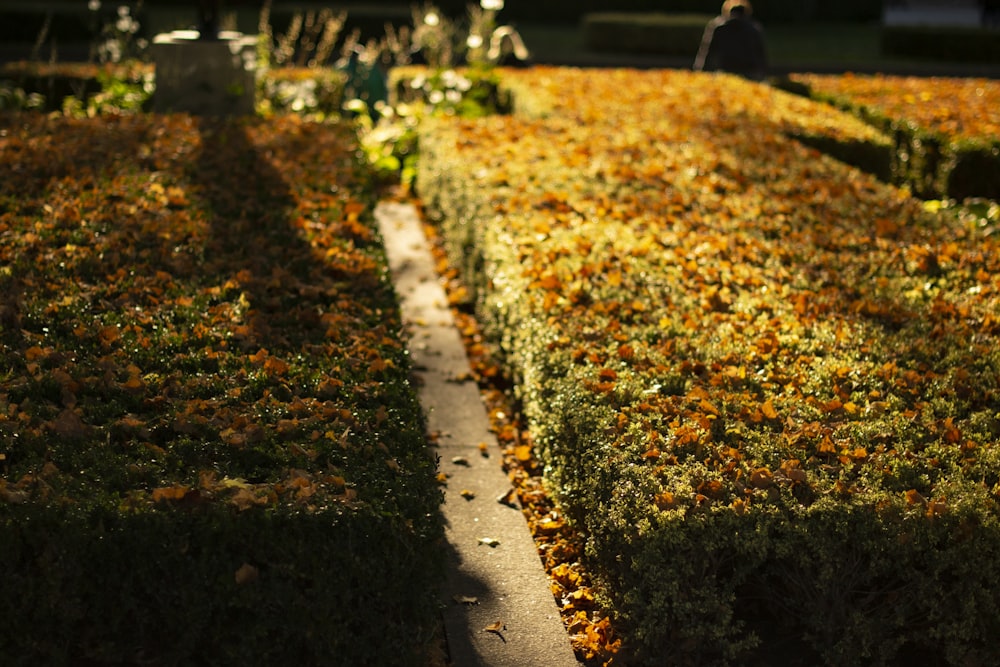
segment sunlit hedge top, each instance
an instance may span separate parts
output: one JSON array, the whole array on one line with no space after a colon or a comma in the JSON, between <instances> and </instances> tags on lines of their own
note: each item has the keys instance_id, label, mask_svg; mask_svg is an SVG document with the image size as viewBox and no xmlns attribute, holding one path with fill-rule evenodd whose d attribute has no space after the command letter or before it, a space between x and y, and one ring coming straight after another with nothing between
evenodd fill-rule
<instances>
[{"instance_id":1,"label":"sunlit hedge top","mask_svg":"<svg viewBox=\"0 0 1000 667\"><path fill-rule=\"evenodd\" d=\"M793 75L793 79L809 86L816 95L831 98L839 103L853 107L863 107L884 117L910 123L921 129L957 140L1000 141L1000 81L982 78L903 77L880 75L854 75L836 76L812 74Z\"/></svg>"},{"instance_id":2,"label":"sunlit hedge top","mask_svg":"<svg viewBox=\"0 0 1000 667\"><path fill-rule=\"evenodd\" d=\"M684 72L537 70L510 73L520 110L526 100L532 112L490 119L441 122L421 137L418 189L439 215L454 258L468 268L479 315L506 355L549 487L586 538L587 562L624 635L629 664L779 664L782 659L742 659L756 640L810 637L809 664L892 664L902 642L957 657L951 664L996 664L995 536L1000 514L1000 352L1000 238L992 221L933 213L906 193L788 137L822 117L837 129L854 124L821 102L789 104L768 88L727 76Z\"/></svg>"},{"instance_id":3,"label":"sunlit hedge top","mask_svg":"<svg viewBox=\"0 0 1000 667\"><path fill-rule=\"evenodd\" d=\"M109 503L132 509L192 497L220 500L237 506L292 504L315 508L400 502L401 494L388 491L408 462L426 469L419 418L395 414L414 407L405 386L404 349L370 214L370 183L357 158L352 127L310 123L293 116L215 122L181 115L141 115L79 120L37 115L8 115L0 121L0 361L0 499L12 502ZM394 437L375 442L387 423Z\"/></svg>"},{"instance_id":4,"label":"sunlit hedge top","mask_svg":"<svg viewBox=\"0 0 1000 667\"><path fill-rule=\"evenodd\" d=\"M483 233L488 279L487 312L504 326L510 348L523 357L527 404L545 425L552 408L551 387L531 382L546 368L569 368L582 401L588 393L612 412L603 432L614 457L654 466L664 487L656 502L666 509L721 502L737 509L770 499L772 479L781 479L793 505L831 494L890 494L905 504L920 497L953 498L947 489L957 479L996 481L998 423L991 413L997 399L995 340L999 331L996 239L977 228L934 218L906 194L786 138L787 124L812 122L792 115L769 89L730 77L681 72L534 70L515 77L550 90L554 114L543 122L520 117L454 124L433 140L434 161L456 160L472 182L452 207L487 199L495 220ZM829 119L834 128L853 124L818 105L804 105L803 110ZM568 462L558 481L573 486ZM531 340L509 333L521 323ZM560 455L553 437L554 469Z\"/></svg>"},{"instance_id":5,"label":"sunlit hedge top","mask_svg":"<svg viewBox=\"0 0 1000 667\"><path fill-rule=\"evenodd\" d=\"M663 113L672 113L682 104L706 104L695 97L708 94L714 97L711 103L722 105L720 109L710 109L712 119L718 117L734 122L748 116L767 121L769 126L791 135L823 136L844 141L868 142L883 144L888 140L876 129L854 117L770 87L756 85L740 78L726 75L707 75L684 72L672 72L668 80L660 80L645 84L641 92L635 86L644 78L626 70L604 73L599 77L581 70L542 68L526 70L512 70L506 78L513 88L523 92L518 98L519 107L526 106L534 115L545 115L549 113L580 114L583 107L609 109L608 99L595 98L598 83L607 80L619 94L608 93L634 107L637 93L650 104L635 109L648 113L657 108L656 97L662 95Z\"/></svg>"}]
</instances>

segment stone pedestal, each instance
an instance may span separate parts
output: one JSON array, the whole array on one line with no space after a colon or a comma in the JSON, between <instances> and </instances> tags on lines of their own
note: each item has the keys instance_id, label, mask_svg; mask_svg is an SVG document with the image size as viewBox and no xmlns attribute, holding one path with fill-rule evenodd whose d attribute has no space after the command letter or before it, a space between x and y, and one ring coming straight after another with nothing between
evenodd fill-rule
<instances>
[{"instance_id":1,"label":"stone pedestal","mask_svg":"<svg viewBox=\"0 0 1000 667\"><path fill-rule=\"evenodd\" d=\"M156 35L151 46L152 58L155 66L156 88L153 98L153 109L157 112L182 112L210 116L240 115L253 114L255 109L257 57L257 36L224 31L215 39L199 40L199 32L192 30L179 30Z\"/></svg>"}]
</instances>

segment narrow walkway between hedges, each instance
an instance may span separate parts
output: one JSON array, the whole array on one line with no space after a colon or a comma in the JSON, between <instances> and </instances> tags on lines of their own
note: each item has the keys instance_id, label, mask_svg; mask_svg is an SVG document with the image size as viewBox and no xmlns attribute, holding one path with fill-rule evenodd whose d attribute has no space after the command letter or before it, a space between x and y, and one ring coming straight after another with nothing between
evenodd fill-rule
<instances>
[{"instance_id":1,"label":"narrow walkway between hedges","mask_svg":"<svg viewBox=\"0 0 1000 667\"><path fill-rule=\"evenodd\" d=\"M379 204L374 213L386 246L392 279L401 301L402 316L410 331L410 351L430 434L436 434L440 471L448 475L443 508L449 551L449 577L443 592L444 622L451 664L457 667L578 667L540 559L521 511L498 501L512 486L501 466L499 448L478 389L472 378L464 346L451 314L417 210L412 205L386 201Z\"/></svg>"}]
</instances>

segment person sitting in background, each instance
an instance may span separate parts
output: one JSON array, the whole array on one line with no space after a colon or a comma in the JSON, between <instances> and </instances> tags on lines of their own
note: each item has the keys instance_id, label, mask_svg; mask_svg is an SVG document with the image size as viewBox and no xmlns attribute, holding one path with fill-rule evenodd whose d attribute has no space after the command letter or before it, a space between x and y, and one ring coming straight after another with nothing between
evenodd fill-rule
<instances>
[{"instance_id":1,"label":"person sitting in background","mask_svg":"<svg viewBox=\"0 0 1000 667\"><path fill-rule=\"evenodd\" d=\"M763 32L759 23L752 19L752 8L749 0L725 0L721 13L706 26L694 66L695 71L724 71L740 75L753 80L763 80L767 71L767 60Z\"/></svg>"}]
</instances>

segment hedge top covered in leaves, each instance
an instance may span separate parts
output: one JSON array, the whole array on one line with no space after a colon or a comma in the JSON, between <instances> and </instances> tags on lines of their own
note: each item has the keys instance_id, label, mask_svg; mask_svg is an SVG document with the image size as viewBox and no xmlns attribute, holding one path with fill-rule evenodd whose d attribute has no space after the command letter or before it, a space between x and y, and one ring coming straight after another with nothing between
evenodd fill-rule
<instances>
[{"instance_id":1,"label":"hedge top covered in leaves","mask_svg":"<svg viewBox=\"0 0 1000 667\"><path fill-rule=\"evenodd\" d=\"M909 124L921 131L934 134L950 141L1000 142L1000 81L982 78L914 77L887 76L794 74L792 79L808 86L814 96L830 100L843 107L861 110L884 121Z\"/></svg>"},{"instance_id":2,"label":"hedge top covered in leaves","mask_svg":"<svg viewBox=\"0 0 1000 667\"><path fill-rule=\"evenodd\" d=\"M786 113L770 90L726 75L537 68L509 75L523 87L548 91L551 114L442 123L424 136L419 188L439 216L455 257L464 261L482 319L506 354L553 489L588 540L589 556L638 664L715 664L764 657L769 639L789 640L818 664L885 664L912 649L957 663L988 664L997 656L989 638L1000 625L991 558L1000 545L1000 416L1000 318L999 252L992 222L928 213L920 201L789 139L787 128L807 121ZM804 105L805 112L826 115L822 106Z\"/></svg>"},{"instance_id":3,"label":"hedge top covered in leaves","mask_svg":"<svg viewBox=\"0 0 1000 667\"><path fill-rule=\"evenodd\" d=\"M117 116L78 120L39 114L0 114L0 555L5 581L4 617L18 620L0 635L0 654L52 664L126 661L141 653L164 664L253 662L411 664L433 626L441 531L433 461L427 454L422 415L408 376L409 363L396 302L372 216L373 191L349 123L312 123L293 116L222 120L176 115Z\"/></svg>"},{"instance_id":4,"label":"hedge top covered in leaves","mask_svg":"<svg viewBox=\"0 0 1000 667\"><path fill-rule=\"evenodd\" d=\"M601 312L605 299L574 294L614 277L609 291L647 301L643 311L630 313L629 339L662 338L667 324L683 325L681 305L707 307L709 320L749 319L763 336L777 324L760 316L780 307L797 324L789 352L807 387L815 381L814 367L799 354L809 349L828 367L832 352L821 343L842 340L854 360L843 359L843 371L873 378L881 364L863 372L857 364L873 352L850 347L897 342L911 353L921 337L899 339L898 326L927 326L944 316L950 322L933 330L951 340L962 332L975 340L975 326L995 331L992 237L964 224L948 230L904 194L813 153L783 138L787 127L837 117L846 127L858 127L851 119L805 101L810 117L798 118L779 102L785 95L731 77L613 72L599 79L570 70L518 73L536 86L559 86L559 114L542 125L517 119L463 125L462 156L478 145L482 162L495 165L474 173L488 184L497 184L492 214L503 214L488 234L502 234L524 268L508 279L538 298L550 327L572 326ZM748 360L761 355L744 324L733 342L709 344L729 329L715 325L700 329L709 339L691 349L703 355L741 344L728 352ZM960 345L946 365L960 375L988 360ZM959 312L938 306L929 320L910 313L940 302L948 296L964 306ZM686 284L695 303L682 304L656 297ZM695 260L697 248L730 258L719 265ZM919 358L937 358L949 347L936 343ZM785 381L773 386L772 404L792 387ZM589 264L606 251L619 258L614 264ZM602 96L599 86L628 90L628 96ZM755 258L752 271L734 250L734 244ZM871 398L859 395L846 411L860 410ZM676 281L690 270L707 284ZM942 271L958 271L940 286L932 280ZM891 346L881 350L898 367L900 358ZM513 154L499 144L507 136L518 148ZM833 326L846 328L838 335L817 332ZM597 239L611 244L599 254ZM809 272L793 273L803 260ZM812 344L800 340L807 327ZM890 298L893 294L906 295L903 303ZM591 239L579 248L573 239Z\"/></svg>"},{"instance_id":5,"label":"hedge top covered in leaves","mask_svg":"<svg viewBox=\"0 0 1000 667\"><path fill-rule=\"evenodd\" d=\"M749 92L740 82L720 75L717 80L721 97L716 103L724 105L729 122L738 122L742 119L766 118L772 126L789 135L800 138L822 138L830 142L846 143L866 143L887 148L892 142L883 132L860 119L774 88L759 85ZM534 68L527 72L512 71L505 79L505 84L515 91L519 114L546 117L567 114L578 117L589 112L580 109L571 96L575 94L592 95L585 85L581 90L569 90L564 86L572 80L568 74L576 70L564 68ZM649 106L637 108L637 113L656 114L657 104L661 105L659 113L668 114L675 110L673 105L699 103L694 100L664 98L658 103L655 97L662 91L654 90L635 94L650 95L652 99L642 98ZM607 77L627 86L631 85L627 71L610 71ZM630 98L622 98L620 105L634 105ZM682 81L676 85L683 87L691 84ZM754 128L748 121L747 132ZM614 108L607 113L618 113Z\"/></svg>"},{"instance_id":6,"label":"hedge top covered in leaves","mask_svg":"<svg viewBox=\"0 0 1000 667\"><path fill-rule=\"evenodd\" d=\"M3 223L5 392L3 416L7 491L47 468L52 501L93 502L112 486L126 504L151 502L228 477L296 490L307 480L332 500L354 495L349 473L336 471L352 457L352 443L378 445L375 427L394 416L373 414L387 388L381 380L403 360L404 349L390 318L393 305L372 230L362 221L370 202L350 196L364 179L350 150L349 128L305 124L291 117L218 126L182 116L134 116L79 122L32 115L10 117L3 139L6 173L2 187ZM254 489L256 500L277 499L269 486ZM382 503L388 499L380 490L356 501ZM90 451L93 441L118 452ZM307 470L333 474L325 483ZM28 498L42 489L35 483L23 492ZM271 478L279 467L290 479ZM201 489L221 493L239 486Z\"/></svg>"},{"instance_id":7,"label":"hedge top covered in leaves","mask_svg":"<svg viewBox=\"0 0 1000 667\"><path fill-rule=\"evenodd\" d=\"M831 76L803 74L792 76L794 84L803 86L811 97L847 110L891 135L894 141L891 181L910 187L913 192L924 198L950 198L958 200L973 198L1000 199L1000 114L996 111L1000 97L1000 85L989 79L930 78L887 76Z\"/></svg>"}]
</instances>

